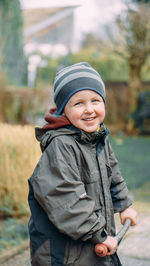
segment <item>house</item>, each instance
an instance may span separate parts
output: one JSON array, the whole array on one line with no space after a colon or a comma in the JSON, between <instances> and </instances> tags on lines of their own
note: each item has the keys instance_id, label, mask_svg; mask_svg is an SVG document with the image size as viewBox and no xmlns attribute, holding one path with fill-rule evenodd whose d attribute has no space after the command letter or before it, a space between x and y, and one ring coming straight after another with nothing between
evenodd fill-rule
<instances>
[{"instance_id":1,"label":"house","mask_svg":"<svg viewBox=\"0 0 150 266\"><path fill-rule=\"evenodd\" d=\"M65 1L61 1L55 0L55 4L51 3L48 8L41 8L27 9L23 10L24 20L24 36L25 44L24 48L25 54L29 57L28 70L28 86L33 87L35 82L36 77L36 73L37 67L45 67L47 62L42 60L38 52L45 55L49 55L53 58L62 55L67 55L69 51L73 51L74 47L74 9L79 6L76 0L76 4L71 1L69 3Z\"/></svg>"},{"instance_id":2,"label":"house","mask_svg":"<svg viewBox=\"0 0 150 266\"><path fill-rule=\"evenodd\" d=\"M53 52L53 56L56 56L60 54L64 54L73 49L74 39L74 9L79 5L74 3L68 5L64 5L60 1L56 1L57 7L53 6L55 5L50 3L48 8L27 9L23 11L24 17L24 31L25 47L25 51L28 55L32 50L39 50L44 53Z\"/></svg>"}]
</instances>

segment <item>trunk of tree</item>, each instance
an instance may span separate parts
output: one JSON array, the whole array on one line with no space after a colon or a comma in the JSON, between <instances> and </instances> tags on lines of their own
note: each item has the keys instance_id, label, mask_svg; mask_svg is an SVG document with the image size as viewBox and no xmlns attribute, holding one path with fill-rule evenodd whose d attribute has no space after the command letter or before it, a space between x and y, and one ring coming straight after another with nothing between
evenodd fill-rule
<instances>
[{"instance_id":1,"label":"trunk of tree","mask_svg":"<svg viewBox=\"0 0 150 266\"><path fill-rule=\"evenodd\" d=\"M131 114L136 110L137 106L138 97L139 93L142 89L141 76L141 71L142 65L134 66L136 65L129 64L129 98L130 96L129 103L129 114ZM129 133L132 132L135 128L135 122L131 116L128 120L126 128Z\"/></svg>"},{"instance_id":2,"label":"trunk of tree","mask_svg":"<svg viewBox=\"0 0 150 266\"><path fill-rule=\"evenodd\" d=\"M138 95L141 90L142 90L141 75L141 70L142 66L141 65L139 66L134 66L130 65L129 68L130 66L129 73L129 87L130 91L129 89L130 96L129 94L130 99L129 104L130 102L129 111L130 113L136 110L137 106Z\"/></svg>"}]
</instances>

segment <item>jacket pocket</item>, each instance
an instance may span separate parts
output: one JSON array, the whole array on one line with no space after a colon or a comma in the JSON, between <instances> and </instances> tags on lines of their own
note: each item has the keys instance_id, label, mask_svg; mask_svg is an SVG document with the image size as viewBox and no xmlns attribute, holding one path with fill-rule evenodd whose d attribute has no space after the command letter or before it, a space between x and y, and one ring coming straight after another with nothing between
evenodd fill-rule
<instances>
[{"instance_id":1,"label":"jacket pocket","mask_svg":"<svg viewBox=\"0 0 150 266\"><path fill-rule=\"evenodd\" d=\"M86 192L88 195L89 196L92 198L95 203L95 205L94 210L96 211L101 209L102 207L102 205L100 199L100 195L102 192L102 190L100 186L100 180L98 179L97 181L90 183L85 183L85 188Z\"/></svg>"},{"instance_id":2,"label":"jacket pocket","mask_svg":"<svg viewBox=\"0 0 150 266\"><path fill-rule=\"evenodd\" d=\"M112 174L112 169L109 165L109 164L106 163L107 175L109 178Z\"/></svg>"}]
</instances>

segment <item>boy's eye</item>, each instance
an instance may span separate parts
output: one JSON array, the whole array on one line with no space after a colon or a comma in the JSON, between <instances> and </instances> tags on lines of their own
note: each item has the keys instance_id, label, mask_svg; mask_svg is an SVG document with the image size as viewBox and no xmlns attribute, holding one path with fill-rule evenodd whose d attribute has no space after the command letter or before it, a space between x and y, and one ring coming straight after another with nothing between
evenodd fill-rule
<instances>
[{"instance_id":1,"label":"boy's eye","mask_svg":"<svg viewBox=\"0 0 150 266\"><path fill-rule=\"evenodd\" d=\"M92 102L99 102L99 99L93 99Z\"/></svg>"},{"instance_id":2,"label":"boy's eye","mask_svg":"<svg viewBox=\"0 0 150 266\"><path fill-rule=\"evenodd\" d=\"M77 102L73 105L77 106L75 105L80 105L81 103L82 102Z\"/></svg>"}]
</instances>

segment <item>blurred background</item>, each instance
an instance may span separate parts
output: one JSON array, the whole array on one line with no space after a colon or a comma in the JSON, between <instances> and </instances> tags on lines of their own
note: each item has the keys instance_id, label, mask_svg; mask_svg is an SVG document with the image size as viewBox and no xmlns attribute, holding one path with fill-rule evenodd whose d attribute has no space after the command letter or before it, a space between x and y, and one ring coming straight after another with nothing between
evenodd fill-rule
<instances>
[{"instance_id":1,"label":"blurred background","mask_svg":"<svg viewBox=\"0 0 150 266\"><path fill-rule=\"evenodd\" d=\"M46 110L53 106L53 79L57 71L66 66L82 61L86 61L94 67L100 74L105 83L107 96L106 101L106 116L105 123L110 130L111 135L110 139L120 163L120 167L129 189L139 208L139 201L142 208L148 210L144 206L149 206L150 198L149 166L150 160L150 64L150 1L142 0L64 0L11 0L2 0L0 4L0 148L0 211L1 229L0 252L28 238L27 223L29 212L27 201L28 187L27 180L31 175L33 170L41 155L39 145L35 139L34 134L34 126L42 126L44 122L43 117Z\"/></svg>"}]
</instances>

